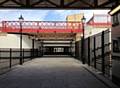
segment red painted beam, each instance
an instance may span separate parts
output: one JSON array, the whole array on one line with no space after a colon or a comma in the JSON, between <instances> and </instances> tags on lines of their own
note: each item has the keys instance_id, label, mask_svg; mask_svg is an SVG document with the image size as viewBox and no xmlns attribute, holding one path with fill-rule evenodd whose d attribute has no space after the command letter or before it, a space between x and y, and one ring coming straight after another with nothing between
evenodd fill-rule
<instances>
[{"instance_id":1,"label":"red painted beam","mask_svg":"<svg viewBox=\"0 0 120 88\"><path fill-rule=\"evenodd\" d=\"M96 26L112 26L112 23L111 22L107 23L94 23L90 22L92 23L87 23L87 25Z\"/></svg>"},{"instance_id":2,"label":"red painted beam","mask_svg":"<svg viewBox=\"0 0 120 88\"><path fill-rule=\"evenodd\" d=\"M82 30L78 29L51 29L53 30L49 29L46 29L42 30L38 30L39 33L75 33L82 32Z\"/></svg>"},{"instance_id":3,"label":"red painted beam","mask_svg":"<svg viewBox=\"0 0 120 88\"><path fill-rule=\"evenodd\" d=\"M22 32L25 33L78 33L83 31L80 29L23 29ZM20 33L20 29L4 28L2 31L3 32L9 32Z\"/></svg>"}]
</instances>

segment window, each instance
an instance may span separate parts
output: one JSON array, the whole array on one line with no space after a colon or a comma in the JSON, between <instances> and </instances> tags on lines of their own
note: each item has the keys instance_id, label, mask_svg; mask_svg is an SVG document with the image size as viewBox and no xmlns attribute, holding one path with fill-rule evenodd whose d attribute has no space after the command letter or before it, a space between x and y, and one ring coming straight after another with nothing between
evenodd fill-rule
<instances>
[{"instance_id":1,"label":"window","mask_svg":"<svg viewBox=\"0 0 120 88\"><path fill-rule=\"evenodd\" d=\"M112 20L112 26L116 26L119 25L120 21L119 22L120 16L119 18L120 14L116 13L118 14L113 15Z\"/></svg>"},{"instance_id":2,"label":"window","mask_svg":"<svg viewBox=\"0 0 120 88\"><path fill-rule=\"evenodd\" d=\"M118 20L120 25L120 12L118 15Z\"/></svg>"},{"instance_id":3,"label":"window","mask_svg":"<svg viewBox=\"0 0 120 88\"><path fill-rule=\"evenodd\" d=\"M119 41L117 40L113 40L113 52L117 52L115 53L120 52Z\"/></svg>"}]
</instances>

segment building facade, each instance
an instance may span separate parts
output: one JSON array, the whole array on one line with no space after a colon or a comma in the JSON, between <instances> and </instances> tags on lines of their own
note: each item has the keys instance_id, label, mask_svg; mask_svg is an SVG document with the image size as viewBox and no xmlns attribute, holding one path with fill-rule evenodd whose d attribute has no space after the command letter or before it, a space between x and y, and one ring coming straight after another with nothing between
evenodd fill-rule
<instances>
[{"instance_id":1,"label":"building facade","mask_svg":"<svg viewBox=\"0 0 120 88\"><path fill-rule=\"evenodd\" d=\"M72 51L73 53L74 51L73 56L77 56L75 57L80 58L81 56L80 52L81 53L80 47L81 49L81 41L80 43L81 39L81 35L83 34L79 33L76 33L74 41L72 45L73 46ZM69 15L66 17L66 21L68 22L72 22L70 23L75 22L81 22L82 17L83 19L84 14L82 13L78 13L80 14L75 14ZM73 27L78 27L79 30L80 28L79 27L81 26L77 25Z\"/></svg>"},{"instance_id":2,"label":"building facade","mask_svg":"<svg viewBox=\"0 0 120 88\"><path fill-rule=\"evenodd\" d=\"M112 66L113 66L112 72L112 76L113 82L118 83L116 84L120 85L120 11L116 12L116 13L112 15L112 54L113 62Z\"/></svg>"}]
</instances>

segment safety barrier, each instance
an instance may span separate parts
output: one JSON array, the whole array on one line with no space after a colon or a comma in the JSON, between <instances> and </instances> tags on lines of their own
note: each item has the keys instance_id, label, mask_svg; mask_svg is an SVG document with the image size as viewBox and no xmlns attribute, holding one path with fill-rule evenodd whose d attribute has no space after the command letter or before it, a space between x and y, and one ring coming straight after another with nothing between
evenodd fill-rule
<instances>
[{"instance_id":1,"label":"safety barrier","mask_svg":"<svg viewBox=\"0 0 120 88\"><path fill-rule=\"evenodd\" d=\"M86 46L85 53L85 59L86 63L90 66L92 66L100 71L104 74L108 75L109 76L111 75L110 70L111 72L111 61L112 63L111 58L111 43L110 38L111 40L110 35L110 30L105 30L107 31L104 31L100 33L93 36L89 37L86 39L85 40L85 48Z\"/></svg>"},{"instance_id":2,"label":"safety barrier","mask_svg":"<svg viewBox=\"0 0 120 88\"><path fill-rule=\"evenodd\" d=\"M6 48L8 49L0 49L0 74L5 73L3 72L9 71L11 67L20 63L20 49L16 49L10 48L11 49ZM41 57L42 55L41 50L35 49L22 49L22 59L23 63L32 59L36 57Z\"/></svg>"},{"instance_id":3,"label":"safety barrier","mask_svg":"<svg viewBox=\"0 0 120 88\"><path fill-rule=\"evenodd\" d=\"M110 38L111 40L110 36L111 38L110 33L111 33L109 29L108 30L101 32L92 36L90 36L87 38L85 38L84 45L85 46L84 49L84 58L85 64L89 64L88 65L93 67L98 70L103 74L109 76L111 75L111 62L112 64L111 57L111 43ZM82 42L81 40L76 42L76 46L75 50L76 48L75 54L76 58L82 61L83 63L82 54Z\"/></svg>"}]
</instances>

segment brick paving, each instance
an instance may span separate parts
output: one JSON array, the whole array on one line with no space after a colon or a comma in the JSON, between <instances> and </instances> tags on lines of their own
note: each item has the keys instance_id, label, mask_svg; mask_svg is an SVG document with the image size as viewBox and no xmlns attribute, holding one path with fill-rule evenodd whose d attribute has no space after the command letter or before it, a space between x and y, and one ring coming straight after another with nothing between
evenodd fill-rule
<instances>
[{"instance_id":1,"label":"brick paving","mask_svg":"<svg viewBox=\"0 0 120 88\"><path fill-rule=\"evenodd\" d=\"M1 75L0 76L0 88L110 88L107 86L95 77L88 71L84 68L80 61L77 60L73 58L65 57L52 57L46 58L48 57L45 57L41 58L37 58L25 63L21 66L19 65L17 66L9 72L5 74Z\"/></svg>"}]
</instances>

